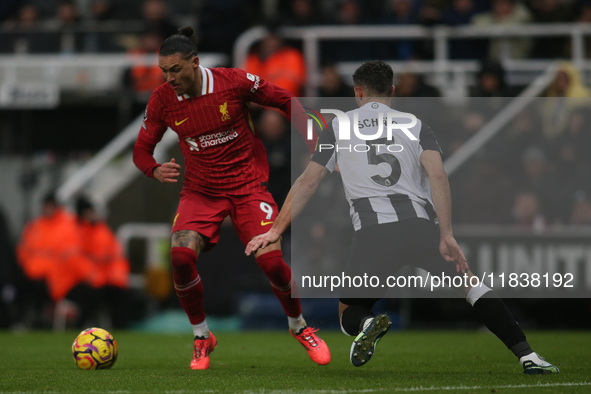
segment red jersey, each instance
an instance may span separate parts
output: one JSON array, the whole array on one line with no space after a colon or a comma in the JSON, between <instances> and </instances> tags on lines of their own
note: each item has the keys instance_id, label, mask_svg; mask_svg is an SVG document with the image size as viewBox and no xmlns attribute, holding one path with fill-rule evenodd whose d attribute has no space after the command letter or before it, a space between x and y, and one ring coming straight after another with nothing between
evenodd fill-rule
<instances>
[{"instance_id":1,"label":"red jersey","mask_svg":"<svg viewBox=\"0 0 591 394\"><path fill-rule=\"evenodd\" d=\"M144 122L138 136L133 155L135 165L148 176L153 177L153 170L158 166L153 157L154 148L169 127L178 134L180 146L185 159L184 188L212 194L224 194L243 195L266 190L269 172L265 149L255 129L250 115L249 104L253 102L266 106L279 108L291 119L291 93L240 69L224 68L207 69L200 66L203 84L201 95L197 97L178 96L167 82L154 90L147 105ZM304 136L307 118L303 109L294 115L293 123ZM313 152L315 141L306 141Z\"/></svg>"}]
</instances>

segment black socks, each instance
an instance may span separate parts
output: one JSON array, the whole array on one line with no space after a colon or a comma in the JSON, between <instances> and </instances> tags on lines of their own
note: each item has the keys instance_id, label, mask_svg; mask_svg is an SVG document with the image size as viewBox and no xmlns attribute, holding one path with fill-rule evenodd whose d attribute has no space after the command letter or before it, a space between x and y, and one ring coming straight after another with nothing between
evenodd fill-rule
<instances>
[{"instance_id":1,"label":"black socks","mask_svg":"<svg viewBox=\"0 0 591 394\"><path fill-rule=\"evenodd\" d=\"M347 334L352 336L356 336L362 331L363 327L363 323L369 318L374 318L375 316L371 310L371 309L362 306L356 305L352 305L345 309L341 317L341 324L342 328Z\"/></svg>"},{"instance_id":2,"label":"black socks","mask_svg":"<svg viewBox=\"0 0 591 394\"><path fill-rule=\"evenodd\" d=\"M532 352L524 334L513 316L501 299L493 291L489 291L477 300L472 307L474 311L482 323L494 334L519 358Z\"/></svg>"}]
</instances>

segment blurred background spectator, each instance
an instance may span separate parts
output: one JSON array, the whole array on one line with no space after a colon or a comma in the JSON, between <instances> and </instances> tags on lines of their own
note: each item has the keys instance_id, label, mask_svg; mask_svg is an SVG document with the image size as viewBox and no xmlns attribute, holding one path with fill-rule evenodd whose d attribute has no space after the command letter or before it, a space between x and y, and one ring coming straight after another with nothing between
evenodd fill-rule
<instances>
[{"instance_id":1,"label":"blurred background spectator","mask_svg":"<svg viewBox=\"0 0 591 394\"><path fill-rule=\"evenodd\" d=\"M325 63L321 69L321 79L319 89L319 97L353 97L354 95L353 87L346 84L343 78L339 73L334 63Z\"/></svg>"},{"instance_id":2,"label":"blurred background spectator","mask_svg":"<svg viewBox=\"0 0 591 394\"><path fill-rule=\"evenodd\" d=\"M579 108L588 107L591 103L591 91L582 83L580 74L576 68L571 64L566 62L561 62L558 72L553 82L547 90L545 104L543 119L543 132L546 139L552 140L563 134L570 119L572 113Z\"/></svg>"},{"instance_id":3,"label":"blurred background spectator","mask_svg":"<svg viewBox=\"0 0 591 394\"><path fill-rule=\"evenodd\" d=\"M281 18L282 24L289 26L308 26L324 24L326 21L323 17L323 15L319 9L318 2L310 0L289 0L289 7L284 12Z\"/></svg>"},{"instance_id":4,"label":"blurred background spectator","mask_svg":"<svg viewBox=\"0 0 591 394\"><path fill-rule=\"evenodd\" d=\"M24 297L21 301L25 307L22 312L27 314L22 317L26 324L37 325L51 309L50 300L56 303L62 300L72 288L89 278L92 268L90 261L86 259L82 252L82 245L75 217L69 213L57 202L55 196L52 192L43 199L42 215L28 223L22 234L17 249L18 261L24 273L24 282L18 292Z\"/></svg>"},{"instance_id":5,"label":"blurred background spectator","mask_svg":"<svg viewBox=\"0 0 591 394\"><path fill-rule=\"evenodd\" d=\"M248 56L242 68L246 71L259 76L263 79L288 90L298 97L301 96L303 84L305 83L306 75L305 63L302 54L296 49L284 45L283 39L272 29L269 34L264 37L259 44Z\"/></svg>"},{"instance_id":6,"label":"blurred background spectator","mask_svg":"<svg viewBox=\"0 0 591 394\"><path fill-rule=\"evenodd\" d=\"M491 11L481 14L475 15L472 19L471 23L476 26L513 25L519 25L531 22L531 14L525 6L515 0L492 0L492 7ZM508 58L517 59L525 58L529 56L532 41L528 38L504 38L491 40L489 48L489 57L496 60Z\"/></svg>"},{"instance_id":7,"label":"blurred background spectator","mask_svg":"<svg viewBox=\"0 0 591 394\"><path fill-rule=\"evenodd\" d=\"M442 94L434 87L425 83L423 76L408 72L407 72L396 75L397 82L395 84L395 97L438 97Z\"/></svg>"},{"instance_id":8,"label":"blurred background spectator","mask_svg":"<svg viewBox=\"0 0 591 394\"><path fill-rule=\"evenodd\" d=\"M112 326L116 328L125 328L128 324L130 313L129 271L130 271L129 263L117 238L105 223L99 219L99 215L91 202L86 197L79 197L76 203L78 231L80 235L82 244L82 252L91 263L92 267L88 282L80 283L69 291L64 299L74 302L77 313L77 327L87 326L92 318L96 323L100 313L104 313L109 319L109 323L99 322L103 325Z\"/></svg>"},{"instance_id":9,"label":"blurred background spectator","mask_svg":"<svg viewBox=\"0 0 591 394\"><path fill-rule=\"evenodd\" d=\"M139 43L139 47L129 50L128 53L133 62L133 66L125 70L122 78L125 89L119 97L119 105L120 111L119 124L123 127L129 123L137 114L145 109L145 106L153 90L166 81L159 66L157 60L157 53L164 39L160 34L160 30L147 30L140 36Z\"/></svg>"},{"instance_id":10,"label":"blurred background spectator","mask_svg":"<svg viewBox=\"0 0 591 394\"><path fill-rule=\"evenodd\" d=\"M25 5L21 7L18 13L18 18L14 26L20 29L30 29L38 26L40 20L38 8L36 6L28 4L30 5Z\"/></svg>"},{"instance_id":11,"label":"blurred background spectator","mask_svg":"<svg viewBox=\"0 0 591 394\"><path fill-rule=\"evenodd\" d=\"M529 4L532 11L532 22L548 24L551 23L564 23L574 20L574 9L569 2L562 0L529 0ZM552 59L570 56L569 38L561 37L539 37L534 40L531 54L532 58Z\"/></svg>"},{"instance_id":12,"label":"blurred background spectator","mask_svg":"<svg viewBox=\"0 0 591 394\"><path fill-rule=\"evenodd\" d=\"M523 191L516 194L512 211L516 228L523 231L530 230L538 233L544 230L546 225L545 219L540 211L540 204L536 193L529 191Z\"/></svg>"},{"instance_id":13,"label":"blurred background spectator","mask_svg":"<svg viewBox=\"0 0 591 394\"><path fill-rule=\"evenodd\" d=\"M470 96L475 97L514 97L516 93L515 89L507 85L505 78L505 71L502 66L498 61L489 60L485 60L480 63L480 69L477 75L477 84L471 89Z\"/></svg>"},{"instance_id":14,"label":"blurred background spectator","mask_svg":"<svg viewBox=\"0 0 591 394\"><path fill-rule=\"evenodd\" d=\"M126 72L124 82L125 86L131 88L135 93L142 94L149 96L154 89L166 81L156 60L153 56L157 56L160 46L165 39L161 36L159 30L148 30L141 35L139 48L131 50L128 52L133 58L135 64L131 69ZM150 55L148 58L146 55Z\"/></svg>"},{"instance_id":15,"label":"blurred background spectator","mask_svg":"<svg viewBox=\"0 0 591 394\"><path fill-rule=\"evenodd\" d=\"M389 0L386 2L387 7L382 20L383 23L389 25L411 25L419 23L419 10L416 6L418 4L411 0ZM394 47L391 51L395 58L401 60L407 60L415 58L418 56L416 52L418 51L417 44L411 40L399 40L394 43Z\"/></svg>"},{"instance_id":16,"label":"blurred background spectator","mask_svg":"<svg viewBox=\"0 0 591 394\"><path fill-rule=\"evenodd\" d=\"M53 193L44 198L41 216L27 224L17 248L19 264L24 274L17 288L20 308L20 315L15 319L26 327L48 327L49 322L65 325L70 320L77 329L89 324L98 324L98 314L102 311L108 311L108 326L125 327L129 320L130 313L129 274L130 268L129 263L118 240L105 223L101 221L92 204L85 198L79 198L77 202L77 215L72 215L59 204Z\"/></svg>"},{"instance_id":17,"label":"blurred background spectator","mask_svg":"<svg viewBox=\"0 0 591 394\"><path fill-rule=\"evenodd\" d=\"M64 28L73 27L81 21L79 11L76 4L75 0L60 0L58 4L54 20L50 21L58 27L64 29Z\"/></svg>"},{"instance_id":18,"label":"blurred background spectator","mask_svg":"<svg viewBox=\"0 0 591 394\"><path fill-rule=\"evenodd\" d=\"M147 0L143 3L142 10L142 14L144 19L147 23L148 30L153 31L157 31L161 37L168 37L171 35L176 34L178 30L178 26L171 22L169 18L169 10L167 4L162 0Z\"/></svg>"},{"instance_id":19,"label":"blurred background spectator","mask_svg":"<svg viewBox=\"0 0 591 394\"><path fill-rule=\"evenodd\" d=\"M98 22L102 21L106 21L114 18L114 14L113 4L108 0L95 0L91 3L90 10L90 19Z\"/></svg>"},{"instance_id":20,"label":"blurred background spectator","mask_svg":"<svg viewBox=\"0 0 591 394\"><path fill-rule=\"evenodd\" d=\"M321 49L324 61L334 62L347 60L366 59L371 58L372 52L372 44L356 40L340 40L336 41L326 41L321 44ZM337 26L349 26L364 25L371 22L365 14L361 3L355 0L343 0L336 3L335 9L331 11L331 23Z\"/></svg>"},{"instance_id":21,"label":"blurred background spectator","mask_svg":"<svg viewBox=\"0 0 591 394\"><path fill-rule=\"evenodd\" d=\"M443 11L441 15L441 21L444 25L453 26L459 26L468 25L476 14L483 12L487 10L486 6L488 2L480 0L453 0ZM480 59L486 57L487 42L483 40L471 39L457 39L451 41L449 45L449 53L451 59Z\"/></svg>"}]
</instances>

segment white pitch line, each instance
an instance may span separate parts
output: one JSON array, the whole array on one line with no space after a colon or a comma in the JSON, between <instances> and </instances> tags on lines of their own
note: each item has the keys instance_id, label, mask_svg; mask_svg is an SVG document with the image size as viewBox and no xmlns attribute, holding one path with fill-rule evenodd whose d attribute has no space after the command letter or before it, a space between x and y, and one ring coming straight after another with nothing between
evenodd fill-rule
<instances>
[{"instance_id":1,"label":"white pitch line","mask_svg":"<svg viewBox=\"0 0 591 394\"><path fill-rule=\"evenodd\" d=\"M416 387L398 388L393 387L389 388L377 389L343 390L271 390L249 391L243 391L242 394L292 394L299 393L322 394L338 394L361 393L394 392L410 392L433 391L439 390L443 391L456 390L506 389L515 388L542 388L580 386L591 386L591 382L568 382L564 383L541 383L535 384L480 386L442 386L438 387L432 386L426 387L420 386Z\"/></svg>"},{"instance_id":2,"label":"white pitch line","mask_svg":"<svg viewBox=\"0 0 591 394\"><path fill-rule=\"evenodd\" d=\"M264 389L256 391L251 390L245 391L236 391L237 393L248 394L291 394L300 393L323 394L339 394L362 393L395 392L410 392L433 391L439 390L443 391L456 390L508 389L515 388L541 388L562 387L585 386L591 386L591 382L566 382L564 383L542 383L534 384L479 386L443 386L437 387L433 386L425 387L421 386L415 387L399 388L393 387L389 388L377 389L343 390L266 390ZM170 390L164 392L172 394L193 393L216 393L225 392L225 390ZM0 394L19 394L32 393L31 391L23 392L14 391L12 392L0 392ZM130 391L103 391L106 393L130 393ZM34 391L32 392L50 393L54 393L49 391ZM93 393L98 393L101 391L90 391Z\"/></svg>"}]
</instances>

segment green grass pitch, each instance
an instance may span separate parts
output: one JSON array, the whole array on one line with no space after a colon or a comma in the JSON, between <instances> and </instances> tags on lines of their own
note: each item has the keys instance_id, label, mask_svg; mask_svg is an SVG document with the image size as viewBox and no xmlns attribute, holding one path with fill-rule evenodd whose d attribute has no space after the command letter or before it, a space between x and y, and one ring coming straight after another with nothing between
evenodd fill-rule
<instances>
[{"instance_id":1,"label":"green grass pitch","mask_svg":"<svg viewBox=\"0 0 591 394\"><path fill-rule=\"evenodd\" d=\"M382 339L372 361L363 367L353 367L348 360L351 339L338 332L330 331L318 332L331 348L332 362L322 368L311 361L301 346L285 331L217 333L218 346L211 356L211 368L205 371L190 371L189 364L192 352L191 332L184 335L152 334L113 331L119 347L119 357L112 370L86 371L77 369L71 355L71 345L78 332L55 334L47 332L18 333L0 332L0 393L44 392L59 393L63 392L82 393L100 392L125 393L143 392L160 393L315 393L320 394L397 392L456 393L591 393L591 332L529 332L528 338L532 347L561 369L559 375L525 376L515 358L497 338L488 333L469 331L392 331Z\"/></svg>"}]
</instances>

